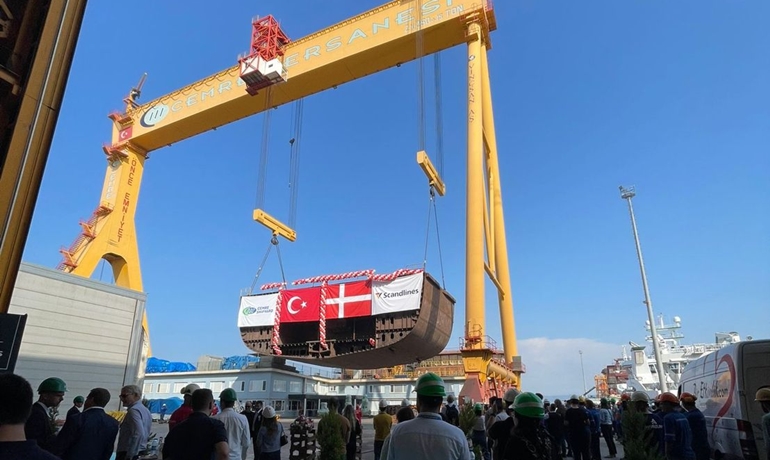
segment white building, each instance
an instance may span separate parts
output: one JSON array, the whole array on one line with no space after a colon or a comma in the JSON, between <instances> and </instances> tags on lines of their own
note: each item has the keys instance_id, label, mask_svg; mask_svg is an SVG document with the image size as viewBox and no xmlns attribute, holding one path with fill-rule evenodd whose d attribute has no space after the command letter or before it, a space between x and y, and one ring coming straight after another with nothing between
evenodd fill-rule
<instances>
[{"instance_id":1,"label":"white building","mask_svg":"<svg viewBox=\"0 0 770 460\"><path fill-rule=\"evenodd\" d=\"M150 400L173 398L181 398L181 389L190 382L211 390L216 398L224 388L234 388L241 402L262 400L265 405L272 405L283 417L296 417L299 410L304 410L308 416L315 416L324 411L329 400L336 399L341 403L362 404L365 415L376 415L381 400L387 401L388 405L400 405L402 400L408 399L412 405L416 402L414 390L415 378L340 378L340 373L331 370L297 364L293 366L260 367L237 370L207 370L184 372L146 374L143 389L143 398ZM464 375L444 377L448 394L458 395L465 380Z\"/></svg>"}]
</instances>

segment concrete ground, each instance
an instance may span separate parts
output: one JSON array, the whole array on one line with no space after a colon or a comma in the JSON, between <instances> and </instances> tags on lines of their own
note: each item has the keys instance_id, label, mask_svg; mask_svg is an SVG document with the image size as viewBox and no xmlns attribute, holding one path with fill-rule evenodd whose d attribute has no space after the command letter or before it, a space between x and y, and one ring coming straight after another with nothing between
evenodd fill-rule
<instances>
[{"instance_id":1,"label":"concrete ground","mask_svg":"<svg viewBox=\"0 0 770 460\"><path fill-rule=\"evenodd\" d=\"M373 446L374 444L374 431L372 423L372 418L363 418L363 427L362 440L363 444L361 460L374 460ZM155 422L153 424L153 432L160 436L166 437L168 430L168 425ZM610 454L603 437L600 441L602 457L603 458ZM289 445L282 446L281 455L281 459L289 459ZM618 451L617 459L623 459L623 449L619 442L615 441ZM281 420L287 435L292 420ZM247 459L251 460L254 455L250 446ZM316 427L319 419L314 419Z\"/></svg>"}]
</instances>

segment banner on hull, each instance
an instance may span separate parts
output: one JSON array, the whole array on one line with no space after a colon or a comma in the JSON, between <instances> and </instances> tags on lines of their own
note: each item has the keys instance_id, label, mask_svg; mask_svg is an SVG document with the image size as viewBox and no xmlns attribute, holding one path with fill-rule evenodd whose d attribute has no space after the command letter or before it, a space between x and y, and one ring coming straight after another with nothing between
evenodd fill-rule
<instances>
[{"instance_id":1,"label":"banner on hull","mask_svg":"<svg viewBox=\"0 0 770 460\"><path fill-rule=\"evenodd\" d=\"M419 309L422 295L423 281L423 272L410 275L402 276L390 281L375 281L367 280L346 282L327 285L325 294L326 320L341 319L385 314ZM321 286L313 286L304 288L286 290L281 294L280 323L307 322L316 322L320 320ZM261 294L241 297L239 306L238 327L261 327L274 325L278 293L274 292L269 294Z\"/></svg>"}]
</instances>

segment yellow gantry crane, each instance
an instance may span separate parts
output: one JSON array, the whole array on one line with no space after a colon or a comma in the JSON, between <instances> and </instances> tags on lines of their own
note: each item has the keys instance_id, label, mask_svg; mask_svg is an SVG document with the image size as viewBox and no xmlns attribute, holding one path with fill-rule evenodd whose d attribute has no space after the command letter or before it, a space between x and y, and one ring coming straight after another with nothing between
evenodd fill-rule
<instances>
[{"instance_id":1,"label":"yellow gantry crane","mask_svg":"<svg viewBox=\"0 0 770 460\"><path fill-rule=\"evenodd\" d=\"M112 143L104 147L107 169L100 201L89 220L81 223L83 231L70 247L62 250L61 270L89 278L103 258L110 263L116 284L134 290L143 291L134 219L145 161L149 152L258 113L419 58L419 49L426 55L463 44L467 44L468 106L466 264L465 330L462 347L467 380L465 393L478 398L496 394L511 386L519 386L522 367L516 343L501 190L487 57L491 45L490 32L497 28L492 2L479 0L396 0L292 42L279 30L266 29L265 35L279 45L269 57L255 53L229 68L145 104L136 103L137 87L126 100L126 112L109 115L113 122ZM485 274L493 281L498 293L505 362L493 360L494 345L485 333ZM291 240L297 237L294 230L258 208L253 217L277 234ZM432 187L442 195L446 187L424 151L416 156ZM261 25L271 28L269 17Z\"/></svg>"}]
</instances>

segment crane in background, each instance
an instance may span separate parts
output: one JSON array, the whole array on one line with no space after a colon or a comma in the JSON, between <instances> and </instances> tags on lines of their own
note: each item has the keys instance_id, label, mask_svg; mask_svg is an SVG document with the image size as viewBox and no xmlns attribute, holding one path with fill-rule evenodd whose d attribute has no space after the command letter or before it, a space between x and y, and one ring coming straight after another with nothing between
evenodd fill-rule
<instances>
[{"instance_id":1,"label":"crane in background","mask_svg":"<svg viewBox=\"0 0 770 460\"><path fill-rule=\"evenodd\" d=\"M204 132L421 57L462 44L467 45L467 116L466 261L465 322L461 348L467 380L462 393L477 400L501 393L510 386L520 387L523 367L517 350L501 188L487 55L491 46L490 33L497 28L495 12L490 1L470 0L395 0L295 41L290 41L271 16L253 22L251 54L240 59L238 64L140 106L130 94L124 112L109 114L113 123L111 144L103 148L108 163L101 198L89 221L81 222L82 232L70 247L60 250L64 258L58 269L89 278L103 258L111 265L116 285L139 291L143 290L136 237L135 215L145 160L150 152ZM497 289L505 360L495 359L495 344L485 331L485 274ZM294 241L296 231L258 208L252 216L276 235ZM419 151L418 161L433 188L443 195L444 183L425 152ZM144 339L149 347L149 334Z\"/></svg>"}]
</instances>

